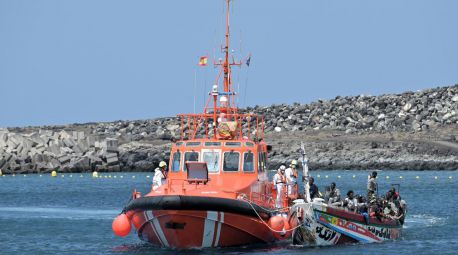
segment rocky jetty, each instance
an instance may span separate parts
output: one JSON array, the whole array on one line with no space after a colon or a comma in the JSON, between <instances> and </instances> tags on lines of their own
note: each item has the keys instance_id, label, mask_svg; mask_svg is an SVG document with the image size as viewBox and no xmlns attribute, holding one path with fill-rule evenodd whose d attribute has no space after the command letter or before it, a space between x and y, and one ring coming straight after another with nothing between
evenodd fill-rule
<instances>
[{"instance_id":1,"label":"rocky jetty","mask_svg":"<svg viewBox=\"0 0 458 255\"><path fill-rule=\"evenodd\" d=\"M458 85L414 92L376 96L362 95L358 96L338 97L331 100L321 100L308 104L278 105L249 107L241 111L265 115L266 119L266 141L274 146L270 155L271 169L298 157L300 141L306 142L311 167L315 169L435 169L458 169ZM49 172L56 169L63 172L92 171L150 171L162 160L168 160L171 139L179 136L180 128L177 118L172 117L148 120L122 121L65 125L0 129L0 169L5 173L26 173Z\"/></svg>"}]
</instances>

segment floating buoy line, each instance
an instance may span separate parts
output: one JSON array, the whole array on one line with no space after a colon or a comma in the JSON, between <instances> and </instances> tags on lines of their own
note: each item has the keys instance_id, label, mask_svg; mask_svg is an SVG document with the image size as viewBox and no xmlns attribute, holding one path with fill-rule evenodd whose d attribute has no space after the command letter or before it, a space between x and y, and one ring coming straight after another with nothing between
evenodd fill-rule
<instances>
[{"instance_id":1,"label":"floating buoy line","mask_svg":"<svg viewBox=\"0 0 458 255\"><path fill-rule=\"evenodd\" d=\"M104 179L122 179L127 178L136 179L137 177L142 178L150 179L153 177L147 173L145 176L139 175L122 174L106 173L99 173L95 171L90 174L79 173L79 175L75 173L65 173L58 174L57 171L52 171L49 175L50 177L54 178L60 175L61 179L76 178L81 178ZM454 175L444 176L437 176L439 175L425 177L419 175L411 176L407 177L402 175L394 176L387 175L385 176L380 176L379 178L391 179L392 178L397 178L400 180L406 180L413 179L418 181L423 180L454 180ZM48 175L43 174L23 174L19 175L15 174L4 174L0 169L0 177L13 177L22 176L23 178L30 177L37 177L41 178ZM331 179L335 178L337 179L341 179L345 177L345 175L339 174L334 176L327 174L323 176L317 173L314 178L321 179L319 178ZM353 179L357 179L362 178L367 179L367 175L358 175L352 174L350 177Z\"/></svg>"}]
</instances>

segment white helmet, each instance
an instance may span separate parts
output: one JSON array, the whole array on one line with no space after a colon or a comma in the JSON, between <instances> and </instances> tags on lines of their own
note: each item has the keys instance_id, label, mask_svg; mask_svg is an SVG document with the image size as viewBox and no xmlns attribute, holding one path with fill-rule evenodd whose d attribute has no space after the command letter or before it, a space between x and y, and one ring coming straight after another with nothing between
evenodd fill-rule
<instances>
[{"instance_id":1,"label":"white helmet","mask_svg":"<svg viewBox=\"0 0 458 255\"><path fill-rule=\"evenodd\" d=\"M285 170L286 169L285 165L281 165L280 168L280 170Z\"/></svg>"}]
</instances>

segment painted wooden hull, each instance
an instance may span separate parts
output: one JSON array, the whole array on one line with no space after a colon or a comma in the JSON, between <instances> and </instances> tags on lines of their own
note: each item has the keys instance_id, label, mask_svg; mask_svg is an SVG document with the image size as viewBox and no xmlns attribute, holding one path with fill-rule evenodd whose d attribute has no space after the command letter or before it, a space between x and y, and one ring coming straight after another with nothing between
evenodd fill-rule
<instances>
[{"instance_id":1,"label":"painted wooden hull","mask_svg":"<svg viewBox=\"0 0 458 255\"><path fill-rule=\"evenodd\" d=\"M292 238L294 244L315 246L324 246L351 243L373 243L396 239L400 237L402 228L402 224L398 220L384 219L381 221L375 218L365 219L363 215L357 214L340 209L327 206L321 203L315 203L311 204L299 203L292 207L291 212L294 216L295 221L294 225L298 226L293 233Z\"/></svg>"},{"instance_id":2,"label":"painted wooden hull","mask_svg":"<svg viewBox=\"0 0 458 255\"><path fill-rule=\"evenodd\" d=\"M141 240L163 247L180 249L239 246L248 244L259 243L269 243L275 241L276 238L263 221L257 218L238 214L213 211L196 211L174 210L147 210L145 211L136 211L133 216L138 235Z\"/></svg>"}]
</instances>

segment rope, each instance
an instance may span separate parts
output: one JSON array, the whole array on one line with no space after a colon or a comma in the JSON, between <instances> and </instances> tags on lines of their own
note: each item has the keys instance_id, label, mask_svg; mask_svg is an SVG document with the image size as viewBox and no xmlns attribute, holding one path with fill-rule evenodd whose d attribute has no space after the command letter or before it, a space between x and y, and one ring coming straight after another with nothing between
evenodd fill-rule
<instances>
[{"instance_id":1,"label":"rope","mask_svg":"<svg viewBox=\"0 0 458 255\"><path fill-rule=\"evenodd\" d=\"M255 213L261 221L267 228L273 232L282 234L286 234L286 232L291 231L293 231L298 228L302 226L304 224L301 224L291 229L287 229L279 231L271 228L262 218L256 210L250 201L246 200L246 201L251 207ZM286 207L289 209L292 207ZM283 207L282 209L284 209ZM277 209L276 211L278 211Z\"/></svg>"}]
</instances>

